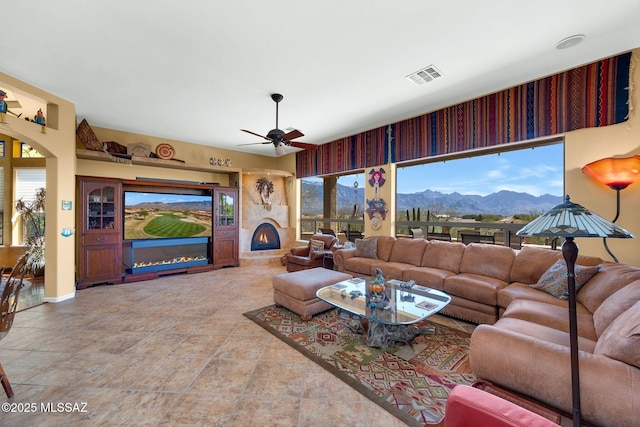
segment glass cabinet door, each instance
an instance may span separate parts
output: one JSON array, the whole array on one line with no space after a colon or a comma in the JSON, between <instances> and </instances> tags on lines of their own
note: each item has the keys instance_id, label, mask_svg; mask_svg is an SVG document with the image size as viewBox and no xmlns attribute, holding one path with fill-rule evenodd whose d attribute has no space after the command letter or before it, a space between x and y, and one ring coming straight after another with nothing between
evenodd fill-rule
<instances>
[{"instance_id":1,"label":"glass cabinet door","mask_svg":"<svg viewBox=\"0 0 640 427\"><path fill-rule=\"evenodd\" d=\"M115 188L111 186L107 186L95 189L87 194L87 229L111 229L115 228Z\"/></svg>"},{"instance_id":2,"label":"glass cabinet door","mask_svg":"<svg viewBox=\"0 0 640 427\"><path fill-rule=\"evenodd\" d=\"M235 218L235 199L234 195L222 192L217 195L216 205L217 203L216 212L216 226L235 226L234 222Z\"/></svg>"}]
</instances>

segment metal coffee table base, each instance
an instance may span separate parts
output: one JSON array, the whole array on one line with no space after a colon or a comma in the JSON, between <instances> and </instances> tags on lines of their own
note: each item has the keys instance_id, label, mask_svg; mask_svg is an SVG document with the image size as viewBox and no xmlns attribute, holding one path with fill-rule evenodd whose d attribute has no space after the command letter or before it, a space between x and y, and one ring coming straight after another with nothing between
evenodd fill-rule
<instances>
[{"instance_id":1,"label":"metal coffee table base","mask_svg":"<svg viewBox=\"0 0 640 427\"><path fill-rule=\"evenodd\" d=\"M411 341L416 337L420 335L435 334L435 326L395 325L389 325L372 321L362 318L361 319L352 321L349 327L352 332L361 334L366 337L366 344L371 347L384 349L395 346L399 344L407 344L412 346Z\"/></svg>"}]
</instances>

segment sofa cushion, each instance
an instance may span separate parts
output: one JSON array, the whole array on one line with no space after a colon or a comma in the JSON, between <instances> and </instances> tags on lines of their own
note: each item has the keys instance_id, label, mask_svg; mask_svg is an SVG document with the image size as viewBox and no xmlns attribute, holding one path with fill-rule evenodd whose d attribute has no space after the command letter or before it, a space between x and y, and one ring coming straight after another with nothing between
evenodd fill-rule
<instances>
[{"instance_id":1,"label":"sofa cushion","mask_svg":"<svg viewBox=\"0 0 640 427\"><path fill-rule=\"evenodd\" d=\"M561 252L549 249L530 246L524 246L517 254L513 262L510 273L510 280L513 282L519 282L529 284L536 283L545 271L558 260L562 258Z\"/></svg>"},{"instance_id":2,"label":"sofa cushion","mask_svg":"<svg viewBox=\"0 0 640 427\"><path fill-rule=\"evenodd\" d=\"M377 254L378 258L384 261L389 261L392 249L397 239L391 236L378 236Z\"/></svg>"},{"instance_id":3,"label":"sofa cushion","mask_svg":"<svg viewBox=\"0 0 640 427\"><path fill-rule=\"evenodd\" d=\"M510 304L502 315L501 319L511 318L523 320L545 326L560 331L569 333L569 321L568 306L559 306L537 301L520 299L516 299ZM578 323L578 335L595 342L597 338L593 324L593 318L591 314L584 306L577 304L576 309L576 315Z\"/></svg>"},{"instance_id":4,"label":"sofa cushion","mask_svg":"<svg viewBox=\"0 0 640 427\"><path fill-rule=\"evenodd\" d=\"M599 265L600 269L599 273L586 283L577 295L577 300L587 308L591 313L595 313L598 307L611 295L630 283L636 280L640 280L640 268L629 265L607 262Z\"/></svg>"},{"instance_id":5,"label":"sofa cushion","mask_svg":"<svg viewBox=\"0 0 640 427\"><path fill-rule=\"evenodd\" d=\"M430 240L426 246L422 260L421 266L439 269L449 271L456 274L460 272L460 265L465 249L465 244L458 242L451 242L434 240Z\"/></svg>"},{"instance_id":6,"label":"sofa cushion","mask_svg":"<svg viewBox=\"0 0 640 427\"><path fill-rule=\"evenodd\" d=\"M334 236L320 233L316 234L315 234L310 238L313 240L320 241L324 243L324 249L326 250L330 250L334 245L338 243L338 239Z\"/></svg>"},{"instance_id":7,"label":"sofa cushion","mask_svg":"<svg viewBox=\"0 0 640 427\"><path fill-rule=\"evenodd\" d=\"M444 291L449 294L480 303L496 307L497 305L497 294L499 290L507 286L507 282L491 277L468 273L461 273L446 278L444 282Z\"/></svg>"},{"instance_id":8,"label":"sofa cushion","mask_svg":"<svg viewBox=\"0 0 640 427\"><path fill-rule=\"evenodd\" d=\"M381 263L378 266L381 270L386 281L387 280L395 279L398 280L403 280L404 274L405 271L415 266L414 265L401 262L387 262ZM375 273L375 271L372 272Z\"/></svg>"},{"instance_id":9,"label":"sofa cushion","mask_svg":"<svg viewBox=\"0 0 640 427\"><path fill-rule=\"evenodd\" d=\"M594 322L596 332L599 337L619 315L627 310L640 300L640 280L637 280L624 287L607 298L598 308L593 314Z\"/></svg>"},{"instance_id":10,"label":"sofa cushion","mask_svg":"<svg viewBox=\"0 0 640 427\"><path fill-rule=\"evenodd\" d=\"M427 241L423 239L412 239L400 238L402 239L397 239L393 246L389 260L391 262L399 262L413 265L414 266L420 266L421 264L424 252L427 245Z\"/></svg>"},{"instance_id":11,"label":"sofa cushion","mask_svg":"<svg viewBox=\"0 0 640 427\"><path fill-rule=\"evenodd\" d=\"M372 238L360 239L355 239L355 244L356 248L355 257L362 257L366 258L377 259L377 236Z\"/></svg>"},{"instance_id":12,"label":"sofa cushion","mask_svg":"<svg viewBox=\"0 0 640 427\"><path fill-rule=\"evenodd\" d=\"M565 259L558 259L540 278L536 284L529 285L533 288L544 291L557 298L562 299L568 299L568 292L567 267ZM596 266L583 266L575 265L574 269L575 285L575 291L578 292L582 286L594 276L600 268Z\"/></svg>"},{"instance_id":13,"label":"sofa cushion","mask_svg":"<svg viewBox=\"0 0 640 427\"><path fill-rule=\"evenodd\" d=\"M495 278L506 282L510 282L510 273L513 262L515 258L515 251L509 247L497 245L492 245L477 243L471 243L465 247L460 266L460 273L468 273Z\"/></svg>"},{"instance_id":14,"label":"sofa cushion","mask_svg":"<svg viewBox=\"0 0 640 427\"><path fill-rule=\"evenodd\" d=\"M613 321L609 327L604 332L596 344L594 354L601 354L634 366L640 369L640 301L639 301Z\"/></svg>"},{"instance_id":15,"label":"sofa cushion","mask_svg":"<svg viewBox=\"0 0 640 427\"><path fill-rule=\"evenodd\" d=\"M384 263L378 259L359 257L355 257L351 258L344 259L344 272L353 273L370 276L377 266Z\"/></svg>"},{"instance_id":16,"label":"sofa cushion","mask_svg":"<svg viewBox=\"0 0 640 427\"><path fill-rule=\"evenodd\" d=\"M402 280L407 281L414 280L419 285L428 287L439 290L444 290L444 281L447 277L455 275L455 273L445 270L427 267L413 267L406 269L403 273Z\"/></svg>"},{"instance_id":17,"label":"sofa cushion","mask_svg":"<svg viewBox=\"0 0 640 427\"><path fill-rule=\"evenodd\" d=\"M323 241L312 239L310 239L309 244L310 253L311 252L316 252L324 250L325 246Z\"/></svg>"},{"instance_id":18,"label":"sofa cushion","mask_svg":"<svg viewBox=\"0 0 640 427\"><path fill-rule=\"evenodd\" d=\"M534 289L528 284L516 282L514 282L498 292L498 305L503 308L507 308L515 299L522 299L538 301L553 305L558 305L567 308L567 300L558 299L545 292Z\"/></svg>"},{"instance_id":19,"label":"sofa cushion","mask_svg":"<svg viewBox=\"0 0 640 427\"><path fill-rule=\"evenodd\" d=\"M521 319L513 318L502 318L493 326L501 330L513 332L527 336L539 341L543 345L557 345L566 347L569 352L570 340L569 332L559 330L549 326ZM593 354L597 343L593 340L579 336L578 340L580 352L581 351ZM501 369L497 365L495 369Z\"/></svg>"}]
</instances>

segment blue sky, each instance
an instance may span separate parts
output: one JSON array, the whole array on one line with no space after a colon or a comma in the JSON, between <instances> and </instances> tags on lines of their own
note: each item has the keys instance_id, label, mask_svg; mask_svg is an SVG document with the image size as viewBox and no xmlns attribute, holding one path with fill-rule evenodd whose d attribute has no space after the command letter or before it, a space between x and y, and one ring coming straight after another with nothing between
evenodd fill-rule
<instances>
[{"instance_id":1,"label":"blue sky","mask_svg":"<svg viewBox=\"0 0 640 427\"><path fill-rule=\"evenodd\" d=\"M199 202L210 199L210 196L201 196L170 194L154 193L132 192L125 192L125 206L133 206L139 203L148 202L161 202L165 203L188 202L192 201Z\"/></svg>"},{"instance_id":2,"label":"blue sky","mask_svg":"<svg viewBox=\"0 0 640 427\"><path fill-rule=\"evenodd\" d=\"M467 158L436 162L423 165L402 168L398 167L398 177L397 184L399 193L412 193L421 192L427 189L447 194L455 192L466 195L473 194L483 196L503 190L527 193L536 196L547 194L563 196L563 143L539 147ZM338 178L338 184L352 186L356 180L361 188L365 184L365 173Z\"/></svg>"}]
</instances>

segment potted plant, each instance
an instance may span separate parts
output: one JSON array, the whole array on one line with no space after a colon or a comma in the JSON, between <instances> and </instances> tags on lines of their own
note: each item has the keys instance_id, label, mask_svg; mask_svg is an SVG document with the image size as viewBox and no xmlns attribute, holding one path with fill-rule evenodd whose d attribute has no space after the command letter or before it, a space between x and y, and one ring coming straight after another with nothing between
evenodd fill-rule
<instances>
[{"instance_id":1,"label":"potted plant","mask_svg":"<svg viewBox=\"0 0 640 427\"><path fill-rule=\"evenodd\" d=\"M36 191L34 199L26 201L21 198L15 204L17 214L21 217L26 237L24 254L26 258L25 268L26 272L35 275L41 275L44 269L45 261L45 216L44 212L46 192L46 188L41 188Z\"/></svg>"}]
</instances>

